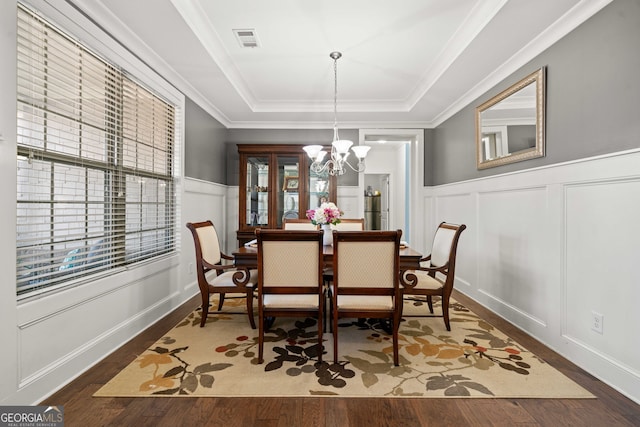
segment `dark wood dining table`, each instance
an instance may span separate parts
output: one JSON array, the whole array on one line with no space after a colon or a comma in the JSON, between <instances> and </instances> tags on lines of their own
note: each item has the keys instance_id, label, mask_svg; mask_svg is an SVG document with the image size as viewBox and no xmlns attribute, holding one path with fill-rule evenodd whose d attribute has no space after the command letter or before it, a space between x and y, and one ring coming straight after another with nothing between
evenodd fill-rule
<instances>
[{"instance_id":1,"label":"dark wood dining table","mask_svg":"<svg viewBox=\"0 0 640 427\"><path fill-rule=\"evenodd\" d=\"M258 251L257 246L243 246L232 252L232 253L236 267L240 268L257 269L257 259ZM401 272L408 270L412 270L419 267L422 254L413 249L408 246L401 246L399 253L400 259L400 268ZM324 262L327 267L332 265L333 255L333 246L329 245L324 245L323 250Z\"/></svg>"}]
</instances>

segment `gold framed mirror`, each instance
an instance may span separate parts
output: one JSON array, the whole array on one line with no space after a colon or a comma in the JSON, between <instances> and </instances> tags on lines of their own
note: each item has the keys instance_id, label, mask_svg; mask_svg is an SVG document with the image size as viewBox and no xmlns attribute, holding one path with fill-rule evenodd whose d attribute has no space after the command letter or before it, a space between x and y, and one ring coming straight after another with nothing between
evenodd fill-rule
<instances>
[{"instance_id":1,"label":"gold framed mirror","mask_svg":"<svg viewBox=\"0 0 640 427\"><path fill-rule=\"evenodd\" d=\"M476 108L476 137L477 169L484 169L545 156L545 109L546 87L545 76L547 67L542 67L487 101Z\"/></svg>"}]
</instances>

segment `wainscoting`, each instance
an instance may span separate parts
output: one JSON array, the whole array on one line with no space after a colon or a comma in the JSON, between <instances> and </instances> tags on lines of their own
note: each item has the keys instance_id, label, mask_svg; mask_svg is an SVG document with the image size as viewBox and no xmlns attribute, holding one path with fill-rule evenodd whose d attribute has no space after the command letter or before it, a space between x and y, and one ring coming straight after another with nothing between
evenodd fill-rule
<instances>
[{"instance_id":1,"label":"wainscoting","mask_svg":"<svg viewBox=\"0 0 640 427\"><path fill-rule=\"evenodd\" d=\"M459 248L456 288L522 329L635 401L640 403L640 361L636 337L640 336L640 311L636 308L640 297L640 270L636 265L640 258L640 149L558 165L424 189L417 210L426 213L424 240L420 244L429 247L436 226L442 220L467 224L468 228L462 235ZM602 316L602 334L592 329L594 313Z\"/></svg>"},{"instance_id":2,"label":"wainscoting","mask_svg":"<svg viewBox=\"0 0 640 427\"><path fill-rule=\"evenodd\" d=\"M2 404L35 404L84 371L193 296L193 291L186 290L177 279L180 258L176 255L129 269L124 269L89 282L83 282L59 292L49 295L42 295L20 302L15 313L15 345L12 337L6 337L5 344L16 354L15 377L6 376L16 390ZM3 319L9 319L8 313L3 313Z\"/></svg>"},{"instance_id":3,"label":"wainscoting","mask_svg":"<svg viewBox=\"0 0 640 427\"><path fill-rule=\"evenodd\" d=\"M19 303L15 313L2 313L4 321L15 321L15 335L4 337L9 349L15 349L15 377L10 377L5 384L11 382L11 390L2 404L35 404L68 382L196 294L198 290L194 270L194 253L192 237L184 225L189 221L212 219L221 230L227 229L227 186L185 178L180 202L182 207L180 223L181 241L179 254L133 268L119 271L89 282L82 283L61 292L35 297Z\"/></svg>"},{"instance_id":4,"label":"wainscoting","mask_svg":"<svg viewBox=\"0 0 640 427\"><path fill-rule=\"evenodd\" d=\"M636 340L640 333L640 312L636 307L640 297L640 270L633 264L638 261L640 234L640 149L581 161L476 180L420 189L412 208L424 221L415 229L425 230L410 244L426 253L438 223L443 220L468 224L460 242L456 288L523 330L636 402L640 403L640 360L637 356ZM181 204L181 250L179 256L120 273L52 295L20 303L15 313L15 338L8 337L10 343L15 342L15 386L6 396L3 403L36 403L83 372L116 348L197 293L193 264L193 241L183 224L211 218L224 233L222 246L230 250L236 246L235 233L237 226L237 188L185 178ZM356 212L357 187L344 187L338 191L338 201L347 214ZM592 330L593 311L603 316L602 334ZM14 317L4 313L4 318L13 322Z\"/></svg>"}]
</instances>

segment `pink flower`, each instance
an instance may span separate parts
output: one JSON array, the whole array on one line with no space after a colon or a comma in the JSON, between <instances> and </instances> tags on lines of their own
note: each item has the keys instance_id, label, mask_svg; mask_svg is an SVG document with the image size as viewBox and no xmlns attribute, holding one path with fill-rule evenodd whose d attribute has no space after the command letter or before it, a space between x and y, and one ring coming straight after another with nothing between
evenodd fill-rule
<instances>
[{"instance_id":1,"label":"pink flower","mask_svg":"<svg viewBox=\"0 0 640 427\"><path fill-rule=\"evenodd\" d=\"M343 214L333 202L329 202L327 203L323 203L319 208L307 210L306 213L307 218L315 225L320 224L322 225L327 224L336 224L340 223L340 218Z\"/></svg>"}]
</instances>

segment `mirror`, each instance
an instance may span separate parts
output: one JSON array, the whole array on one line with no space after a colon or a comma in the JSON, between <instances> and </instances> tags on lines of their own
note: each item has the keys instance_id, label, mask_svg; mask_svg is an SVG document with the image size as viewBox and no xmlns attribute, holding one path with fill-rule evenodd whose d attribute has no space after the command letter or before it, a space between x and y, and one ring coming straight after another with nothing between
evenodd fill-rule
<instances>
[{"instance_id":1,"label":"mirror","mask_svg":"<svg viewBox=\"0 0 640 427\"><path fill-rule=\"evenodd\" d=\"M545 147L545 68L544 66L476 108L476 137L477 169L484 169L544 156Z\"/></svg>"}]
</instances>

